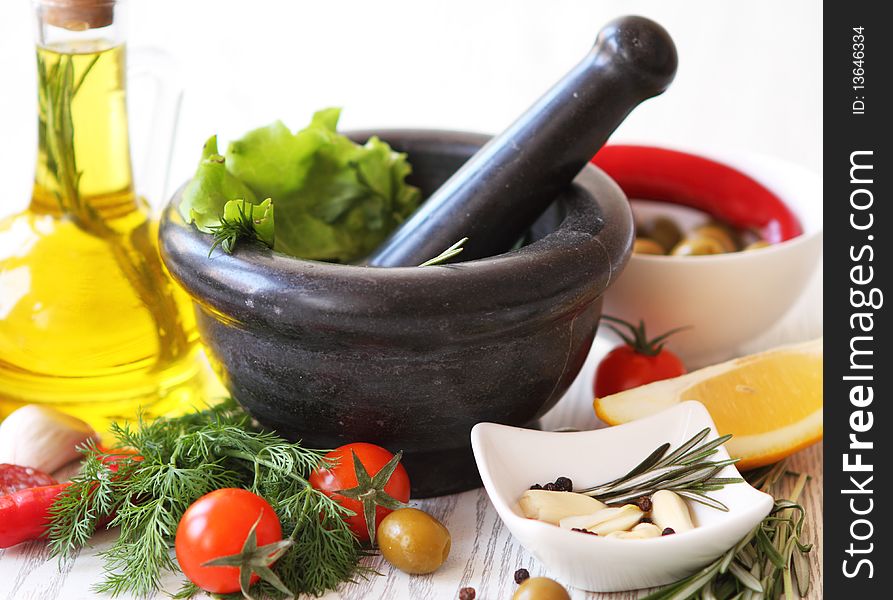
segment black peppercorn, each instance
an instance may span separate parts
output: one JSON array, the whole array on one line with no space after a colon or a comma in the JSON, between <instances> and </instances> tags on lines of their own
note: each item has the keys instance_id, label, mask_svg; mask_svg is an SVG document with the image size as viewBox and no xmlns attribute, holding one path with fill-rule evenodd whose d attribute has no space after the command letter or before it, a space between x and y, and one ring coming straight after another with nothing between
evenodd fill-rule
<instances>
[{"instance_id":1,"label":"black peppercorn","mask_svg":"<svg viewBox=\"0 0 893 600\"><path fill-rule=\"evenodd\" d=\"M546 483L543 487L544 490L549 491L559 491L556 487L554 483Z\"/></svg>"},{"instance_id":2,"label":"black peppercorn","mask_svg":"<svg viewBox=\"0 0 893 600\"><path fill-rule=\"evenodd\" d=\"M531 577L527 569L519 568L514 574L514 580L516 584L520 584Z\"/></svg>"},{"instance_id":3,"label":"black peppercorn","mask_svg":"<svg viewBox=\"0 0 893 600\"><path fill-rule=\"evenodd\" d=\"M647 513L651 511L653 507L653 504L651 498L647 496L643 496L636 499L635 503L641 511Z\"/></svg>"},{"instance_id":4,"label":"black peppercorn","mask_svg":"<svg viewBox=\"0 0 893 600\"><path fill-rule=\"evenodd\" d=\"M557 491L562 491L569 492L573 491L573 487L572 480L566 477L561 476L557 478L554 483L555 487Z\"/></svg>"},{"instance_id":5,"label":"black peppercorn","mask_svg":"<svg viewBox=\"0 0 893 600\"><path fill-rule=\"evenodd\" d=\"M653 520L651 518L647 517L643 517L640 522L643 523L649 524L653 523Z\"/></svg>"},{"instance_id":6,"label":"black peppercorn","mask_svg":"<svg viewBox=\"0 0 893 600\"><path fill-rule=\"evenodd\" d=\"M476 590L471 587L465 587L460 589L459 594L459 600L474 600L476 596Z\"/></svg>"},{"instance_id":7,"label":"black peppercorn","mask_svg":"<svg viewBox=\"0 0 893 600\"><path fill-rule=\"evenodd\" d=\"M674 529L669 527L666 528L662 530L662 536L664 536L671 535L676 533Z\"/></svg>"},{"instance_id":8,"label":"black peppercorn","mask_svg":"<svg viewBox=\"0 0 893 600\"><path fill-rule=\"evenodd\" d=\"M543 488L543 486L539 484L532 484L529 489L532 490L542 490Z\"/></svg>"}]
</instances>

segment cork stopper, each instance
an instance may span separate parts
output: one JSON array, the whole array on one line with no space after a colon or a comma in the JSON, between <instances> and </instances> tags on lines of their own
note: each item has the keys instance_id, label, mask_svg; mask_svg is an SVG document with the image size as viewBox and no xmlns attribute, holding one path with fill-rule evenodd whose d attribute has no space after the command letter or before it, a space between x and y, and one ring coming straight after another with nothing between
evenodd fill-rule
<instances>
[{"instance_id":1,"label":"cork stopper","mask_svg":"<svg viewBox=\"0 0 893 600\"><path fill-rule=\"evenodd\" d=\"M113 24L115 0L45 0L40 2L44 8L44 17L47 23L54 26L63 28L73 31L82 31L104 27Z\"/></svg>"}]
</instances>

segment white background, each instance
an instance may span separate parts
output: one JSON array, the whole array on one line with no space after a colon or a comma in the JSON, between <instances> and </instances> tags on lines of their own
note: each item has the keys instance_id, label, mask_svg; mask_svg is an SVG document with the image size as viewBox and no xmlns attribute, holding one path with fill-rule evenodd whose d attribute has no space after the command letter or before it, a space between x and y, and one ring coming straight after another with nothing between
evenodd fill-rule
<instances>
[{"instance_id":1,"label":"white background","mask_svg":"<svg viewBox=\"0 0 893 600\"><path fill-rule=\"evenodd\" d=\"M130 0L130 47L157 45L177 58L186 95L173 158L173 183L179 183L192 173L204 139L214 132L229 138L279 117L293 128L301 128L315 109L331 105L344 106L343 127L414 126L498 132L580 59L605 21L622 14L639 13L660 21L675 38L681 59L677 79L667 94L638 108L613 139L740 147L778 155L820 172L822 145L821 3L816 1L620 0L483 1L455 0L449 2L389 1L306 2L279 0ZM0 216L22 209L28 202L36 142L36 125L32 11L29 0L1 0L0 5ZM148 122L145 98L131 98L136 134Z\"/></svg>"}]
</instances>

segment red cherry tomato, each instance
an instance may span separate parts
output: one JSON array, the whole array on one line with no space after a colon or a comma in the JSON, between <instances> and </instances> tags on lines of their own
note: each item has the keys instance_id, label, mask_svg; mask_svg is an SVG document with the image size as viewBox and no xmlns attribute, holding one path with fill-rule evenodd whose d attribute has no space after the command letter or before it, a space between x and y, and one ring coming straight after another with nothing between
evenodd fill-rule
<instances>
[{"instance_id":1,"label":"red cherry tomato","mask_svg":"<svg viewBox=\"0 0 893 600\"><path fill-rule=\"evenodd\" d=\"M622 345L609 352L599 365L597 369L594 390L597 397L603 397L656 381L675 377L686 373L686 369L680 359L669 350L664 349L654 356L641 355L628 345Z\"/></svg>"},{"instance_id":2,"label":"red cherry tomato","mask_svg":"<svg viewBox=\"0 0 893 600\"><path fill-rule=\"evenodd\" d=\"M258 547L282 540L281 524L271 505L263 498L247 490L234 488L222 488L209 493L196 500L184 513L178 525L175 541L176 556L183 573L200 588L213 593L231 593L240 591L239 577L241 572L237 566L201 566L209 560L240 554L253 525L257 522L256 533ZM249 582L254 583L260 578L253 573Z\"/></svg>"},{"instance_id":3,"label":"red cherry tomato","mask_svg":"<svg viewBox=\"0 0 893 600\"><path fill-rule=\"evenodd\" d=\"M686 368L680 359L663 345L667 337L679 329L671 331L651 340L647 338L643 322L636 326L609 316L602 316L609 327L621 336L625 343L615 348L608 353L597 367L594 384L594 395L600 398L660 380L676 377L687 373ZM618 325L629 329L629 333L619 330Z\"/></svg>"},{"instance_id":4,"label":"red cherry tomato","mask_svg":"<svg viewBox=\"0 0 893 600\"><path fill-rule=\"evenodd\" d=\"M358 485L353 458L354 453L365 468L370 477L374 477L395 455L378 445L360 442L343 445L329 453L325 457L333 466L327 469L317 469L311 473L309 481L313 487L322 491L355 514L345 519L352 531L361 542L371 541L362 503L358 500L342 496L336 492L353 488ZM397 464L396 469L383 487L384 492L399 502L404 503L408 501L410 496L410 484L408 475L402 464ZM382 519L393 510L379 505L376 509L375 526L376 531Z\"/></svg>"}]
</instances>

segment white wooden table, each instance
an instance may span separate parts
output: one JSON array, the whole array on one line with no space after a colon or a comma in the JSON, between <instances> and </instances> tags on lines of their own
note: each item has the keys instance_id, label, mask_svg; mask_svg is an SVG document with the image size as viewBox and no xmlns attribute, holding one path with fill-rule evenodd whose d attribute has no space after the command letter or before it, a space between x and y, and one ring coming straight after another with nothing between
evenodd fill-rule
<instances>
[{"instance_id":1,"label":"white wooden table","mask_svg":"<svg viewBox=\"0 0 893 600\"><path fill-rule=\"evenodd\" d=\"M382 575L354 584L344 584L340 589L325 596L325 600L395 599L451 600L457 598L459 589L466 586L474 587L480 600L508 600L515 589L513 574L518 567L528 568L532 576L549 575L540 564L513 539L501 522L483 490L479 489L460 494L414 503L443 521L452 534L452 547L449 560L437 573L427 576L408 576L392 568L380 557L367 559L370 565ZM102 597L90 590L101 575L101 561L97 554L111 543L115 532L105 532L94 539L94 546L81 552L75 559L60 562L50 558L43 543L28 543L0 552L0 600L26 600L51 599L72 600ZM822 334L822 279L820 270L801 301L778 326L744 349L744 353L781 343L811 339ZM598 426L591 407L590 387L594 368L606 348L612 347L614 342L600 338L582 373L564 399L544 419L545 427L551 429L566 426L590 429ZM792 468L810 473L814 477L802 499L809 513L808 530L818 550L814 553L811 598L821 598L822 486L822 449L817 446L798 453ZM574 600L630 600L641 596L640 592L596 594L571 589ZM177 576L165 579L166 589L171 593L177 590L181 582ZM159 600L167 596L157 594Z\"/></svg>"}]
</instances>

